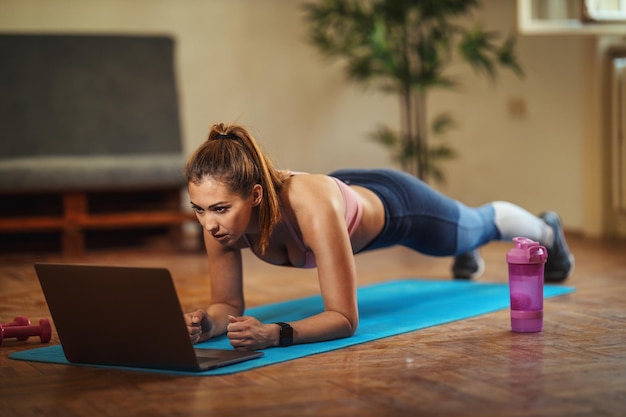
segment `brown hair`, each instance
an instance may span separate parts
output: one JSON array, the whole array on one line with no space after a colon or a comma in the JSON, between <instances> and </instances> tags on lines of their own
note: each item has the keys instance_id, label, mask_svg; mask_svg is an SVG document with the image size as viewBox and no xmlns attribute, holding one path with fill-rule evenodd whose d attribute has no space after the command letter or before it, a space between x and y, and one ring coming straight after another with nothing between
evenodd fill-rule
<instances>
[{"instance_id":1,"label":"brown hair","mask_svg":"<svg viewBox=\"0 0 626 417\"><path fill-rule=\"evenodd\" d=\"M287 177L286 173L276 170L271 161L260 149L254 137L243 127L236 125L227 125L220 123L212 126L207 139L190 157L185 168L185 175L188 182L200 183L207 176L223 182L229 187L232 192L238 193L245 198L250 195L255 184L260 184L263 189L263 197L259 206L259 222L261 233L258 249L264 253L269 243L270 236L273 228L281 218L278 193Z\"/></svg>"}]
</instances>

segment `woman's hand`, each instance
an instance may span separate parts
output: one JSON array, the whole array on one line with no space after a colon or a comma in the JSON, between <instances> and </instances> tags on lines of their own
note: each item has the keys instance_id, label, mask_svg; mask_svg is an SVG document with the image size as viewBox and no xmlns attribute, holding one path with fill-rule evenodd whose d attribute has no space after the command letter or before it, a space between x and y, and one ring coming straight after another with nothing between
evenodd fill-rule
<instances>
[{"instance_id":1,"label":"woman's hand","mask_svg":"<svg viewBox=\"0 0 626 417\"><path fill-rule=\"evenodd\" d=\"M227 335L230 340L231 345L237 350L257 350L277 345L279 330L278 326L274 324L264 324L255 318L248 316L238 317L228 316L230 322L227 328Z\"/></svg>"},{"instance_id":2,"label":"woman's hand","mask_svg":"<svg viewBox=\"0 0 626 417\"><path fill-rule=\"evenodd\" d=\"M211 331L215 326L214 322L211 316L209 316L207 312L203 310L197 310L196 312L190 313L184 315L191 341L195 344L209 339L211 336Z\"/></svg>"}]
</instances>

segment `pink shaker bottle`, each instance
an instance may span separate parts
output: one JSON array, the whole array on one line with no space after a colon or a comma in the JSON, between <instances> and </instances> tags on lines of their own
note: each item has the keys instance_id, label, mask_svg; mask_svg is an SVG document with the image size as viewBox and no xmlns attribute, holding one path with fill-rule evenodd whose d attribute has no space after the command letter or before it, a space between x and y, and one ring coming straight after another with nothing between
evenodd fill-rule
<instances>
[{"instance_id":1,"label":"pink shaker bottle","mask_svg":"<svg viewBox=\"0 0 626 417\"><path fill-rule=\"evenodd\" d=\"M507 254L507 260L509 272L510 306L511 327L514 332L541 332L543 325L543 302L544 268L547 257L547 250L537 242L523 237L513 237L515 246Z\"/></svg>"}]
</instances>

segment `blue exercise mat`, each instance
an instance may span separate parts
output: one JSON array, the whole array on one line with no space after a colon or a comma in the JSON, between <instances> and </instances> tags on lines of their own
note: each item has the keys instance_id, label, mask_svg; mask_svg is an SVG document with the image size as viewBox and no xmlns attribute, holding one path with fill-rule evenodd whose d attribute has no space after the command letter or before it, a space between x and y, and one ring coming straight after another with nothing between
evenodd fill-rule
<instances>
[{"instance_id":1,"label":"blue exercise mat","mask_svg":"<svg viewBox=\"0 0 626 417\"><path fill-rule=\"evenodd\" d=\"M202 372L186 372L155 370L113 366L81 365L76 366L95 366L103 368L133 370L165 374L202 376L230 374L342 348L383 338L485 314L509 307L509 292L507 283L479 283L464 281L448 281L413 279L405 279L359 287L358 292L360 322L356 334L349 338L315 343L296 345L286 348L265 348L263 357L225 367ZM263 322L294 321L322 312L324 306L320 295L247 309L246 315L254 316ZM8 356L13 359L61 364L70 364L64 355L60 344L13 353ZM575 288L558 285L546 285L544 291L545 299L573 292ZM224 336L196 345L196 347L231 349L228 339Z\"/></svg>"}]
</instances>

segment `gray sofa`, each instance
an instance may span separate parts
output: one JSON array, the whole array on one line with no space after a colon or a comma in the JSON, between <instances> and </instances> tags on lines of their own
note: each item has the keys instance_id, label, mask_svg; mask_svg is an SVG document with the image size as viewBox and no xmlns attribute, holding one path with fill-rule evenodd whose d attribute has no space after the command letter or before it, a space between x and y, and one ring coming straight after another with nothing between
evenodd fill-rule
<instances>
[{"instance_id":1,"label":"gray sofa","mask_svg":"<svg viewBox=\"0 0 626 417\"><path fill-rule=\"evenodd\" d=\"M0 198L0 235L48 230L60 231L63 253L68 256L81 256L85 248L84 231L92 229L150 227L159 225L170 226L175 230L192 216L181 208L180 197L184 182L182 171L184 163L178 108L173 39L163 36L72 35L48 34L5 34L0 34ZM57 198L60 209L40 208L19 210L25 204L32 204L36 195L45 195L52 199ZM91 201L107 200L107 195L115 199L97 207ZM143 205L142 200L150 200L150 206Z\"/></svg>"}]
</instances>

